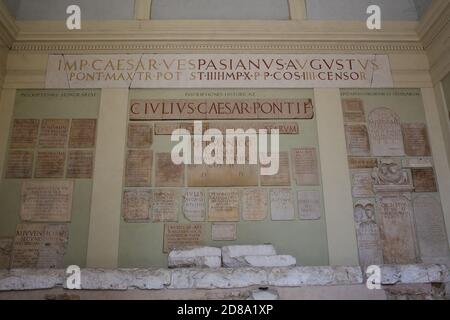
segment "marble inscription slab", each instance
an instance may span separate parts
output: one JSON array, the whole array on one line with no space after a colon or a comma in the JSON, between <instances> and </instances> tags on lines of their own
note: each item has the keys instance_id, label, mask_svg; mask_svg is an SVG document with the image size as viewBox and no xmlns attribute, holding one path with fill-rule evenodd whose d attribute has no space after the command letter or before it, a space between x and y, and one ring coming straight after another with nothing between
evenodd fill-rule
<instances>
[{"instance_id":1,"label":"marble inscription slab","mask_svg":"<svg viewBox=\"0 0 450 320\"><path fill-rule=\"evenodd\" d=\"M420 195L414 199L414 215L416 226L420 255L421 259L423 263L437 263L441 264L450 262L450 255L442 208L440 202L435 198L429 195Z\"/></svg>"},{"instance_id":2,"label":"marble inscription slab","mask_svg":"<svg viewBox=\"0 0 450 320\"><path fill-rule=\"evenodd\" d=\"M213 222L211 232L213 242L214 241L233 241L237 239L237 225L234 223L214 223Z\"/></svg>"},{"instance_id":3,"label":"marble inscription slab","mask_svg":"<svg viewBox=\"0 0 450 320\"><path fill-rule=\"evenodd\" d=\"M182 224L175 223L173 224L164 224L164 245L163 252L167 253L168 252L173 249L179 248L200 246L204 244L204 228L203 224L198 223Z\"/></svg>"},{"instance_id":4,"label":"marble inscription slab","mask_svg":"<svg viewBox=\"0 0 450 320\"><path fill-rule=\"evenodd\" d=\"M431 156L431 151L428 138L427 129L426 125L423 123L409 123L407 124L402 124L402 128L405 150L406 155L411 156Z\"/></svg>"},{"instance_id":5,"label":"marble inscription slab","mask_svg":"<svg viewBox=\"0 0 450 320\"><path fill-rule=\"evenodd\" d=\"M317 220L321 218L321 214L322 210L321 205L321 192L317 191L298 191L297 193L298 207L300 220Z\"/></svg>"},{"instance_id":6,"label":"marble inscription slab","mask_svg":"<svg viewBox=\"0 0 450 320\"><path fill-rule=\"evenodd\" d=\"M298 186L316 186L320 184L318 165L317 153L316 148L299 148L291 150L294 174Z\"/></svg>"},{"instance_id":7,"label":"marble inscription slab","mask_svg":"<svg viewBox=\"0 0 450 320\"><path fill-rule=\"evenodd\" d=\"M64 178L64 173L66 153L62 151L39 151L37 155L36 167L35 174L35 178Z\"/></svg>"},{"instance_id":8,"label":"marble inscription slab","mask_svg":"<svg viewBox=\"0 0 450 320\"><path fill-rule=\"evenodd\" d=\"M374 193L372 179L372 169L353 169L350 173L351 176L352 192L353 197L360 198L369 197L373 197Z\"/></svg>"},{"instance_id":9,"label":"marble inscription slab","mask_svg":"<svg viewBox=\"0 0 450 320\"><path fill-rule=\"evenodd\" d=\"M400 118L396 113L389 109L383 107L372 110L368 117L368 129L372 153L375 156L405 156Z\"/></svg>"},{"instance_id":10,"label":"marble inscription slab","mask_svg":"<svg viewBox=\"0 0 450 320\"><path fill-rule=\"evenodd\" d=\"M270 192L271 217L273 221L294 220L295 218L295 211L294 206L293 195L291 189L283 188L281 189L272 189Z\"/></svg>"},{"instance_id":11,"label":"marble inscription slab","mask_svg":"<svg viewBox=\"0 0 450 320\"><path fill-rule=\"evenodd\" d=\"M72 203L74 184L72 181L27 181L22 184L21 199L21 207L20 216L22 221L43 222L70 222L71 220Z\"/></svg>"},{"instance_id":12,"label":"marble inscription slab","mask_svg":"<svg viewBox=\"0 0 450 320\"><path fill-rule=\"evenodd\" d=\"M414 168L410 171L412 171L412 175L413 183L415 190L415 192L438 192L435 176L433 168Z\"/></svg>"},{"instance_id":13,"label":"marble inscription slab","mask_svg":"<svg viewBox=\"0 0 450 320\"><path fill-rule=\"evenodd\" d=\"M348 99L342 99L342 105L344 120L345 123L361 123L365 122L365 118L364 107L362 99L354 98Z\"/></svg>"},{"instance_id":14,"label":"marble inscription slab","mask_svg":"<svg viewBox=\"0 0 450 320\"><path fill-rule=\"evenodd\" d=\"M10 148L16 149L17 148L34 148L36 145L38 137L39 123L40 121L37 119L14 119L13 127L10 142Z\"/></svg>"},{"instance_id":15,"label":"marble inscription slab","mask_svg":"<svg viewBox=\"0 0 450 320\"><path fill-rule=\"evenodd\" d=\"M64 148L66 144L68 139L70 120L68 119L45 119L42 120L39 138L39 147L44 148Z\"/></svg>"},{"instance_id":16,"label":"marble inscription slab","mask_svg":"<svg viewBox=\"0 0 450 320\"><path fill-rule=\"evenodd\" d=\"M151 183L153 158L153 151L149 150L128 150L127 155L126 164L125 181L125 186L130 187L150 187Z\"/></svg>"},{"instance_id":17,"label":"marble inscription slab","mask_svg":"<svg viewBox=\"0 0 450 320\"><path fill-rule=\"evenodd\" d=\"M347 146L347 151L349 155L358 156L370 156L370 147L368 134L366 125L355 124L351 125L347 124L345 127L346 142Z\"/></svg>"},{"instance_id":18,"label":"marble inscription slab","mask_svg":"<svg viewBox=\"0 0 450 320\"><path fill-rule=\"evenodd\" d=\"M354 215L357 237L358 253L360 265L366 267L372 265L383 265L383 257L380 234L380 230L375 218L375 206L372 200L359 200L354 207Z\"/></svg>"},{"instance_id":19,"label":"marble inscription slab","mask_svg":"<svg viewBox=\"0 0 450 320\"><path fill-rule=\"evenodd\" d=\"M359 169L370 168L374 168L376 167L378 163L376 158L368 158L352 157L348 157L349 169Z\"/></svg>"},{"instance_id":20,"label":"marble inscription slab","mask_svg":"<svg viewBox=\"0 0 450 320\"><path fill-rule=\"evenodd\" d=\"M96 136L96 131L97 119L72 119L69 138L69 148L92 148L95 146Z\"/></svg>"},{"instance_id":21,"label":"marble inscription slab","mask_svg":"<svg viewBox=\"0 0 450 320\"><path fill-rule=\"evenodd\" d=\"M232 222L240 220L239 205L239 192L236 190L210 190L208 194L208 221L219 222Z\"/></svg>"},{"instance_id":22,"label":"marble inscription slab","mask_svg":"<svg viewBox=\"0 0 450 320\"><path fill-rule=\"evenodd\" d=\"M279 166L278 173L274 175L261 175L260 178L261 186L290 186L291 184L290 176L289 157L289 152L279 152Z\"/></svg>"},{"instance_id":23,"label":"marble inscription slab","mask_svg":"<svg viewBox=\"0 0 450 320\"><path fill-rule=\"evenodd\" d=\"M262 221L267 218L268 210L268 197L267 193L265 189L255 188L250 189L242 189L242 217L244 221Z\"/></svg>"},{"instance_id":24,"label":"marble inscription slab","mask_svg":"<svg viewBox=\"0 0 450 320\"><path fill-rule=\"evenodd\" d=\"M125 190L123 194L122 211L122 216L126 222L145 222L150 221L150 215L152 199L152 194L150 190Z\"/></svg>"},{"instance_id":25,"label":"marble inscription slab","mask_svg":"<svg viewBox=\"0 0 450 320\"><path fill-rule=\"evenodd\" d=\"M205 221L206 213L206 196L204 191L200 189L188 189L184 192L183 201L183 211L184 215L189 221L194 222L198 222Z\"/></svg>"},{"instance_id":26,"label":"marble inscription slab","mask_svg":"<svg viewBox=\"0 0 450 320\"><path fill-rule=\"evenodd\" d=\"M377 221L379 225L381 234L381 239L383 251L383 259L385 264L413 264L417 262L417 255L415 235L415 229L413 221L413 211L411 197L411 193L395 194L388 194L378 195L376 199L376 211Z\"/></svg>"},{"instance_id":27,"label":"marble inscription slab","mask_svg":"<svg viewBox=\"0 0 450 320\"><path fill-rule=\"evenodd\" d=\"M245 186L258 186L258 175L259 173L258 166L254 165L239 165L187 165L187 183L189 187L222 187Z\"/></svg>"},{"instance_id":28,"label":"marble inscription slab","mask_svg":"<svg viewBox=\"0 0 450 320\"><path fill-rule=\"evenodd\" d=\"M185 165L175 165L171 158L171 153L155 153L156 169L156 187L183 187L184 185Z\"/></svg>"},{"instance_id":29,"label":"marble inscription slab","mask_svg":"<svg viewBox=\"0 0 450 320\"><path fill-rule=\"evenodd\" d=\"M67 171L66 178L81 179L91 179L93 175L94 157L94 152L91 150L70 150L68 154Z\"/></svg>"},{"instance_id":30,"label":"marble inscription slab","mask_svg":"<svg viewBox=\"0 0 450 320\"><path fill-rule=\"evenodd\" d=\"M16 231L12 255L11 268L46 268L59 269L64 267L63 259L65 254L69 236L68 225L40 224L27 224L18 224Z\"/></svg>"},{"instance_id":31,"label":"marble inscription slab","mask_svg":"<svg viewBox=\"0 0 450 320\"><path fill-rule=\"evenodd\" d=\"M153 191L152 216L152 222L178 222L178 216L180 208L180 192L177 190L158 189Z\"/></svg>"},{"instance_id":32,"label":"marble inscription slab","mask_svg":"<svg viewBox=\"0 0 450 320\"><path fill-rule=\"evenodd\" d=\"M127 144L128 148L150 148L153 142L153 125L146 123L130 123L128 127L128 137Z\"/></svg>"},{"instance_id":33,"label":"marble inscription slab","mask_svg":"<svg viewBox=\"0 0 450 320\"><path fill-rule=\"evenodd\" d=\"M6 170L5 178L10 179L22 179L31 178L33 169L34 151L23 151L13 150L9 152L7 165Z\"/></svg>"}]
</instances>

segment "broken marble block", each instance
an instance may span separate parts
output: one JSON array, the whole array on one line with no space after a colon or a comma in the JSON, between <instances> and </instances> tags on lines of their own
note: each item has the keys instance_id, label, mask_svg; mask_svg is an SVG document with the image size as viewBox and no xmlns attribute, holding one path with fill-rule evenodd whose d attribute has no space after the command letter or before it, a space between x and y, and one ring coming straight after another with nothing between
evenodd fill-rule
<instances>
[{"instance_id":1,"label":"broken marble block","mask_svg":"<svg viewBox=\"0 0 450 320\"><path fill-rule=\"evenodd\" d=\"M256 256L252 255L250 256L244 256L242 260L245 260L246 266L255 267L287 267L296 266L296 258L292 256L288 255L282 255Z\"/></svg>"},{"instance_id":2,"label":"broken marble block","mask_svg":"<svg viewBox=\"0 0 450 320\"><path fill-rule=\"evenodd\" d=\"M169 268L188 268L192 267L201 268L221 268L221 249L213 247L193 247L191 248L174 249L170 252L168 258L168 264Z\"/></svg>"},{"instance_id":3,"label":"broken marble block","mask_svg":"<svg viewBox=\"0 0 450 320\"><path fill-rule=\"evenodd\" d=\"M230 267L230 268L251 266L247 260L243 257L250 256L276 256L276 252L275 248L271 245L234 245L232 246L224 246L222 249L222 260L224 267Z\"/></svg>"}]
</instances>

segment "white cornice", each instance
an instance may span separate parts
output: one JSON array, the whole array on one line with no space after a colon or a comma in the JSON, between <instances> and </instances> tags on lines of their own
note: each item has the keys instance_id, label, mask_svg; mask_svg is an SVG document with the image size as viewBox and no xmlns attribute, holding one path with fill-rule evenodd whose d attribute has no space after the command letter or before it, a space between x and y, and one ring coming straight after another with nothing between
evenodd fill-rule
<instances>
[{"instance_id":1,"label":"white cornice","mask_svg":"<svg viewBox=\"0 0 450 320\"><path fill-rule=\"evenodd\" d=\"M418 27L417 32L425 48L429 47L437 36L441 33L450 22L450 0L437 0L432 3L431 8L429 8L420 22Z\"/></svg>"},{"instance_id":2,"label":"white cornice","mask_svg":"<svg viewBox=\"0 0 450 320\"><path fill-rule=\"evenodd\" d=\"M3 45L7 47L11 47L16 38L19 30L16 24L15 20L9 12L3 1L0 0L0 41Z\"/></svg>"}]
</instances>

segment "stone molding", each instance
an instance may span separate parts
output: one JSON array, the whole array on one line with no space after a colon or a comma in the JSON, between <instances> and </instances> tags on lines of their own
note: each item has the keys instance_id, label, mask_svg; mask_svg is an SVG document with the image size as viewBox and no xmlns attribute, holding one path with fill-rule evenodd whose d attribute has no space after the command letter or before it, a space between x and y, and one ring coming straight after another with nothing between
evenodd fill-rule
<instances>
[{"instance_id":1,"label":"stone molding","mask_svg":"<svg viewBox=\"0 0 450 320\"><path fill-rule=\"evenodd\" d=\"M357 266L343 266L337 267L324 266L320 267L263 268L241 268L199 269L190 268L182 269L116 269L112 270L100 269L81 269L81 284L82 290L127 290L131 289L150 290L175 289L225 289L244 288L254 286L292 287L355 285L364 284L364 276L361 268ZM65 287L65 270L36 269L0 270L0 291L16 291L41 290ZM443 265L381 265L382 285L445 283L450 281L449 268Z\"/></svg>"}]
</instances>

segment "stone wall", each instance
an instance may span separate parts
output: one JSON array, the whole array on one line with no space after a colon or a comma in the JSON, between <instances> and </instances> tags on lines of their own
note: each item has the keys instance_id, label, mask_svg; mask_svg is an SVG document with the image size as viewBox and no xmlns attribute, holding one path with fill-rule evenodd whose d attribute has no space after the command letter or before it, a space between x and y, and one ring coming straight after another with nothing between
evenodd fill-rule
<instances>
[{"instance_id":1,"label":"stone wall","mask_svg":"<svg viewBox=\"0 0 450 320\"><path fill-rule=\"evenodd\" d=\"M81 290L66 290L65 270L32 270L20 269L0 271L0 299L110 299L235 299L239 300L252 299L445 299L445 283L450 281L448 266L438 265L413 265L391 266L381 266L381 290L368 290L365 286L365 276L360 267L302 267L280 268L242 268L196 269L192 268L172 269L82 269L81 274Z\"/></svg>"}]
</instances>

